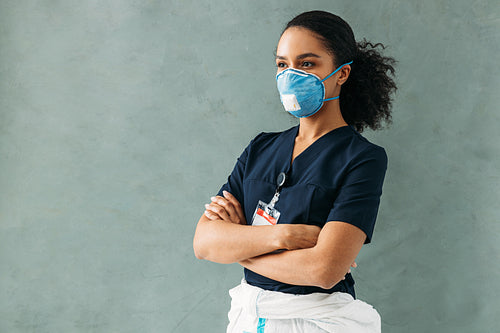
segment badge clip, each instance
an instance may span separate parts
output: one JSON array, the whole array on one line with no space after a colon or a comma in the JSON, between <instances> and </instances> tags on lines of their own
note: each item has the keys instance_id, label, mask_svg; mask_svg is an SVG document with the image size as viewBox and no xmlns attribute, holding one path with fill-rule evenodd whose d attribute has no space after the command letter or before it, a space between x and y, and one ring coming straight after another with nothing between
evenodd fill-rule
<instances>
[{"instance_id":1,"label":"badge clip","mask_svg":"<svg viewBox=\"0 0 500 333\"><path fill-rule=\"evenodd\" d=\"M275 193L269 204L267 204L259 199L259 201L253 216L252 221L252 225L276 225L280 216L280 212L274 208L275 204L278 202L281 190L285 183L286 179L286 174L282 172L278 175L277 182L277 188Z\"/></svg>"}]
</instances>

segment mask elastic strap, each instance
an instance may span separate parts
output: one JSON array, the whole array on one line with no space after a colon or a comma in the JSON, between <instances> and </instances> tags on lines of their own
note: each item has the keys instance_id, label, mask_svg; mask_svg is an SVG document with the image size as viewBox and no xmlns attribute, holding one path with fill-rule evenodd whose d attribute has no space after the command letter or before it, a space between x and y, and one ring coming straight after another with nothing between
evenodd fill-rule
<instances>
[{"instance_id":1,"label":"mask elastic strap","mask_svg":"<svg viewBox=\"0 0 500 333\"><path fill-rule=\"evenodd\" d=\"M327 101L332 100L339 99L340 96L336 96L336 97L329 98L327 99L323 99L323 101Z\"/></svg>"},{"instance_id":2,"label":"mask elastic strap","mask_svg":"<svg viewBox=\"0 0 500 333\"><path fill-rule=\"evenodd\" d=\"M323 82L324 81L333 75L340 70L343 66L352 64L354 62L352 61L349 62L344 64L340 66L333 72L326 77L322 80L319 82Z\"/></svg>"}]
</instances>

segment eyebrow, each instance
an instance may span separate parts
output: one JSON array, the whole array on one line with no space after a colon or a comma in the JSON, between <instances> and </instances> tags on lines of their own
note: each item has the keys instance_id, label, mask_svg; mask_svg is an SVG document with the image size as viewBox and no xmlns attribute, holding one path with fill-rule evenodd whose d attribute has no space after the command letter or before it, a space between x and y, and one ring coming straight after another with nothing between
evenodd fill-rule
<instances>
[{"instance_id":1,"label":"eyebrow","mask_svg":"<svg viewBox=\"0 0 500 333\"><path fill-rule=\"evenodd\" d=\"M300 60L301 59L307 58L310 57L320 58L322 57L318 55L313 53L303 53L305 54L298 55L296 58ZM276 59L279 59L286 60L287 58L283 56L277 55L276 54Z\"/></svg>"}]
</instances>

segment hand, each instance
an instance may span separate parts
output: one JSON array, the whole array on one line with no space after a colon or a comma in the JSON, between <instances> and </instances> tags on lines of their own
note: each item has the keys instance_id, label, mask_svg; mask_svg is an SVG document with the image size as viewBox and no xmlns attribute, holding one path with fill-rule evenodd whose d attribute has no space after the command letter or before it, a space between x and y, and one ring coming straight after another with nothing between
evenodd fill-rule
<instances>
[{"instance_id":1,"label":"hand","mask_svg":"<svg viewBox=\"0 0 500 333\"><path fill-rule=\"evenodd\" d=\"M223 192L224 197L218 196L211 198L212 202L205 205L206 210L204 214L211 220L215 220L220 219L232 223L246 225L246 219L243 211L239 202L233 195L226 191Z\"/></svg>"},{"instance_id":2,"label":"hand","mask_svg":"<svg viewBox=\"0 0 500 333\"><path fill-rule=\"evenodd\" d=\"M357 263L355 262L354 261L351 265L351 267L356 268L357 267ZM349 267L348 273L351 273L351 269ZM341 279L344 280L345 280L345 276Z\"/></svg>"},{"instance_id":3,"label":"hand","mask_svg":"<svg viewBox=\"0 0 500 333\"><path fill-rule=\"evenodd\" d=\"M274 227L278 227L282 229L282 236L280 240L283 248L289 250L302 249L314 247L316 245L317 241L321 228L317 226L312 225L298 224L278 224Z\"/></svg>"}]
</instances>

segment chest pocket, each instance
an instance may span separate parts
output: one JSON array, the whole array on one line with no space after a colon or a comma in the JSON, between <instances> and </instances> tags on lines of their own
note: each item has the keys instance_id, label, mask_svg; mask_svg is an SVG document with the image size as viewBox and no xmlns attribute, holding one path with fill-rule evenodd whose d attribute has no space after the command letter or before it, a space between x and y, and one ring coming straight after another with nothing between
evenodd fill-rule
<instances>
[{"instance_id":1,"label":"chest pocket","mask_svg":"<svg viewBox=\"0 0 500 333\"><path fill-rule=\"evenodd\" d=\"M278 223L297 224L309 224L321 227L327 222L326 219L333 204L332 194L312 184L297 184L292 186L286 187L281 190L279 201L276 203L275 207L281 214ZM259 200L269 203L274 195L276 188L276 184L272 184L264 181L252 179L244 182L245 213L247 224L251 224L252 217Z\"/></svg>"}]
</instances>

